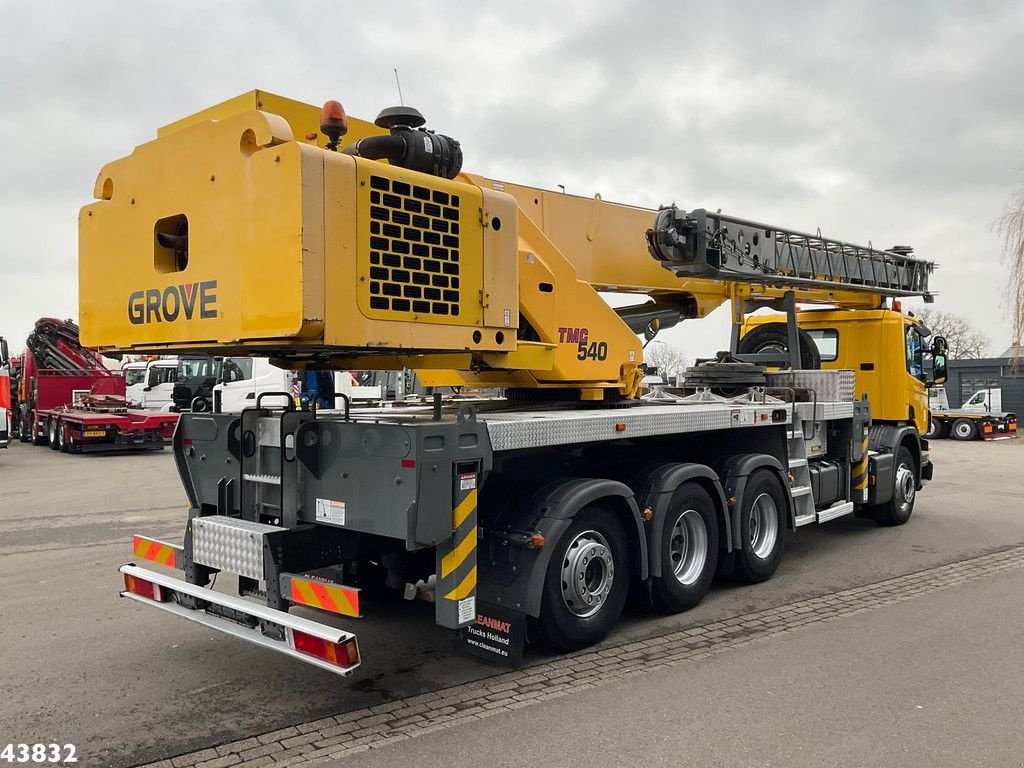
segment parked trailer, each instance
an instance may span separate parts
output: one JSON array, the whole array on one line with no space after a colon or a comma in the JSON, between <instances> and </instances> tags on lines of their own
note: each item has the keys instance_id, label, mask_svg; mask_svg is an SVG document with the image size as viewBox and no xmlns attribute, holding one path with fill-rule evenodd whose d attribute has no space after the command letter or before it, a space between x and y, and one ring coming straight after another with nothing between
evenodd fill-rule
<instances>
[{"instance_id":1,"label":"parked trailer","mask_svg":"<svg viewBox=\"0 0 1024 768\"><path fill-rule=\"evenodd\" d=\"M35 444L48 444L52 449L73 453L134 450L160 450L170 445L178 419L178 414L146 411L126 408L124 398L100 395L86 395L77 406L67 406L35 411L33 432Z\"/></svg>"}]
</instances>

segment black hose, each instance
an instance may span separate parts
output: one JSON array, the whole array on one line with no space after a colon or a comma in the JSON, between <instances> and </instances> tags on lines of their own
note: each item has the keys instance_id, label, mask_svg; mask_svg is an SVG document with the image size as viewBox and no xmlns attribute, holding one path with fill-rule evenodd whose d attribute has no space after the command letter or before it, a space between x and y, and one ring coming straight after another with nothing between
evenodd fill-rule
<instances>
[{"instance_id":1,"label":"black hose","mask_svg":"<svg viewBox=\"0 0 1024 768\"><path fill-rule=\"evenodd\" d=\"M394 163L401 160L407 153L407 145L405 139L400 135L375 136L364 138L343 149L343 153L375 160L385 159Z\"/></svg>"}]
</instances>

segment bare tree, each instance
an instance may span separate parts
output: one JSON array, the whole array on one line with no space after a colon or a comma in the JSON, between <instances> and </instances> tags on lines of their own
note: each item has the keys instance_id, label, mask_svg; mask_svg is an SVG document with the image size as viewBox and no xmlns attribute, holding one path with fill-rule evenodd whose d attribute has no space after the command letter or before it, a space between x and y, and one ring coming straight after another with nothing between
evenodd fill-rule
<instances>
[{"instance_id":1,"label":"bare tree","mask_svg":"<svg viewBox=\"0 0 1024 768\"><path fill-rule=\"evenodd\" d=\"M645 365L656 367L659 373L667 380L671 377L682 373L688 364L688 360L681 348L662 341L652 341L646 347L643 354Z\"/></svg>"},{"instance_id":2,"label":"bare tree","mask_svg":"<svg viewBox=\"0 0 1024 768\"><path fill-rule=\"evenodd\" d=\"M971 324L967 317L926 308L915 313L933 334L945 337L948 343L948 354L951 359L975 359L983 357L988 353L989 339Z\"/></svg>"},{"instance_id":3,"label":"bare tree","mask_svg":"<svg viewBox=\"0 0 1024 768\"><path fill-rule=\"evenodd\" d=\"M1012 340L1014 347L1014 366L1020 363L1020 346L1024 338L1024 188L1011 196L1002 216L996 223L996 227L1003 240L1003 261L1009 269L1008 279L1004 291L1004 300L1011 315L1013 331Z\"/></svg>"}]
</instances>

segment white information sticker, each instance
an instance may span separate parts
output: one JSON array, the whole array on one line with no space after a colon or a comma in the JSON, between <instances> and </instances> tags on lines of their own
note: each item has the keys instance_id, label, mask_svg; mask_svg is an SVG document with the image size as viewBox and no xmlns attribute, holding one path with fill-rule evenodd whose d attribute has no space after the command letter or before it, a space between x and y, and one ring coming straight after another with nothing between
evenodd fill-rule
<instances>
[{"instance_id":1,"label":"white information sticker","mask_svg":"<svg viewBox=\"0 0 1024 768\"><path fill-rule=\"evenodd\" d=\"M316 498L316 520L330 523L338 525L344 525L346 511L345 502L328 499Z\"/></svg>"},{"instance_id":2,"label":"white information sticker","mask_svg":"<svg viewBox=\"0 0 1024 768\"><path fill-rule=\"evenodd\" d=\"M474 489L477 487L477 475L474 473L468 473L459 475L460 490L464 491Z\"/></svg>"},{"instance_id":3,"label":"white information sticker","mask_svg":"<svg viewBox=\"0 0 1024 768\"><path fill-rule=\"evenodd\" d=\"M475 596L471 596L458 601L458 623L462 624L474 621L476 617L475 604Z\"/></svg>"}]
</instances>

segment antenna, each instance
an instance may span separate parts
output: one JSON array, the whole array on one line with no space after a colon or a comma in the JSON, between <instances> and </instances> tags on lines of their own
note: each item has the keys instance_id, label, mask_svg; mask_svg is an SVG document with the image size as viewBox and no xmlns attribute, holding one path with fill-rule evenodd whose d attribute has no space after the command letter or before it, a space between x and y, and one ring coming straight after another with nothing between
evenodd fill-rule
<instances>
[{"instance_id":1,"label":"antenna","mask_svg":"<svg viewBox=\"0 0 1024 768\"><path fill-rule=\"evenodd\" d=\"M404 100L402 94L399 77L398 73L397 68L394 68L395 79L401 105L404 106Z\"/></svg>"}]
</instances>

